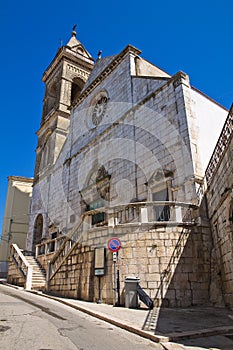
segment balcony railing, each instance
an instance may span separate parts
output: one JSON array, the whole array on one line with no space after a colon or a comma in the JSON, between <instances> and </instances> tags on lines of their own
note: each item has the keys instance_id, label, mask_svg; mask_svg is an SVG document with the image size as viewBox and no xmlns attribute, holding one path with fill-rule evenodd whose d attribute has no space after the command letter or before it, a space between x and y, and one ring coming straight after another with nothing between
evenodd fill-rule
<instances>
[{"instance_id":1,"label":"balcony railing","mask_svg":"<svg viewBox=\"0 0 233 350\"><path fill-rule=\"evenodd\" d=\"M60 267L76 245L82 238L82 233L90 230L91 229L107 229L108 227L132 225L147 225L147 224L155 226L166 225L194 225L198 215L198 206L189 203L165 201L157 201L155 202L138 202L125 204L107 208L105 207L95 209L85 212L79 219L76 225L72 228L71 232L66 235L50 240L41 243L36 246L36 256L52 254L51 260L48 261L47 282L49 287L49 282L60 268ZM93 225L92 216L99 213L103 213L104 222Z\"/></svg>"},{"instance_id":2,"label":"balcony railing","mask_svg":"<svg viewBox=\"0 0 233 350\"><path fill-rule=\"evenodd\" d=\"M66 236L65 235L49 240L47 240L36 245L36 256L45 255L47 255L53 253L58 250L63 243L66 238Z\"/></svg>"},{"instance_id":3,"label":"balcony railing","mask_svg":"<svg viewBox=\"0 0 233 350\"><path fill-rule=\"evenodd\" d=\"M221 133L216 146L213 153L205 173L207 185L210 185L211 180L218 166L219 162L220 162L225 151L229 143L230 139L232 135L233 127L233 103L232 105L229 114L224 125Z\"/></svg>"},{"instance_id":4,"label":"balcony railing","mask_svg":"<svg viewBox=\"0 0 233 350\"><path fill-rule=\"evenodd\" d=\"M85 229L101 228L106 227L111 227L123 225L151 224L159 226L163 225L176 224L184 225L185 224L194 224L197 217L197 212L198 206L189 203L168 201L154 201L152 202L138 202L125 204L107 208L105 207L95 209L85 212L79 222L75 229L73 229L70 235L65 235L49 240L42 242L36 246L36 256L52 254L56 254L62 247L62 253L59 258L60 260L64 258L69 250L78 239L83 229L81 223L85 222ZM105 219L94 226L93 224L92 216L100 213L104 213L103 218Z\"/></svg>"},{"instance_id":5,"label":"balcony railing","mask_svg":"<svg viewBox=\"0 0 233 350\"><path fill-rule=\"evenodd\" d=\"M189 203L168 201L152 201L150 202L138 202L130 203L113 207L105 208L100 208L89 211L85 213L85 216L91 216L103 212L105 213L105 221L103 221L102 225L99 222L98 226L112 226L129 224L148 223L154 223L159 225L165 225L169 223L194 223L197 216L196 212L197 206L193 204ZM90 226L91 229L91 223Z\"/></svg>"}]
</instances>

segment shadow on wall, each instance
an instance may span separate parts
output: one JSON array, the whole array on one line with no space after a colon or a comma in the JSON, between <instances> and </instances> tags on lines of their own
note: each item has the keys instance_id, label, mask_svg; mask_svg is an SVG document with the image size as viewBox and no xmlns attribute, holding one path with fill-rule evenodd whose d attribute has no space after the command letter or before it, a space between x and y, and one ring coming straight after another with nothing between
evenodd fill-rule
<instances>
[{"instance_id":1,"label":"shadow on wall","mask_svg":"<svg viewBox=\"0 0 233 350\"><path fill-rule=\"evenodd\" d=\"M143 326L143 330L152 330L159 332L168 331L169 321L166 327L166 316L168 312L177 316L177 323L179 323L179 316L184 308L210 304L211 262L211 235L208 227L195 226L190 230L183 228L175 246L166 268L162 272L160 276L160 285L154 297L154 309L149 311ZM185 240L185 246L182 245ZM171 324L171 329L174 331Z\"/></svg>"}]
</instances>

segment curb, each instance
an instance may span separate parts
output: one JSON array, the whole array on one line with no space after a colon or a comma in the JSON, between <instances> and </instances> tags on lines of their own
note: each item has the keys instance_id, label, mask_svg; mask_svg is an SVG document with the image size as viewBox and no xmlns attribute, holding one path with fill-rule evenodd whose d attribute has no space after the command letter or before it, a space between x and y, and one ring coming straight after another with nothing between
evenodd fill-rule
<instances>
[{"instance_id":1,"label":"curb","mask_svg":"<svg viewBox=\"0 0 233 350\"><path fill-rule=\"evenodd\" d=\"M8 283L4 281L0 281L0 284L2 284L15 289L21 290L44 297L49 299L54 300L79 311L106 322L147 339L157 343L161 343L165 350L167 349L166 345L162 343L168 343L173 341L177 341L185 339L192 339L217 335L232 333L233 331L233 326L216 327L212 328L205 329L198 331L185 331L181 333L171 333L166 336L153 334L130 325L124 323L116 319L107 316L101 313L96 312L74 304L66 300L62 300L61 298L43 293L44 292L33 290L27 290L21 287L15 286Z\"/></svg>"},{"instance_id":2,"label":"curb","mask_svg":"<svg viewBox=\"0 0 233 350\"><path fill-rule=\"evenodd\" d=\"M73 304L65 300L63 300L54 296L49 295L39 291L33 290L29 290L16 286L9 284L5 281L1 281L0 283L9 287L20 290L23 290L27 292L53 300L57 301L65 305L73 308L79 311L101 320L109 323L123 329L140 336L145 338L154 342L160 343L164 342L165 343L170 341L169 337L165 336L155 335L153 334L134 327L121 322L115 319L110 318L104 315Z\"/></svg>"},{"instance_id":3,"label":"curb","mask_svg":"<svg viewBox=\"0 0 233 350\"><path fill-rule=\"evenodd\" d=\"M193 331L178 333L180 334L174 333L170 333L169 336L170 341L174 341L186 339L193 339L202 337L206 337L224 334L228 334L233 332L233 326L225 326L221 327L216 327L200 330L202 331Z\"/></svg>"},{"instance_id":4,"label":"curb","mask_svg":"<svg viewBox=\"0 0 233 350\"><path fill-rule=\"evenodd\" d=\"M140 336L158 343L165 342L169 342L169 337L165 336L155 335L150 333L126 324L112 318L110 318L100 313L98 313L68 302L69 301L61 300L61 299L54 296L47 295L42 293L38 293L33 291L27 291L53 300L55 300L63 304L73 308L79 311L87 314L93 317L97 318L101 320L109 323L123 329Z\"/></svg>"}]
</instances>

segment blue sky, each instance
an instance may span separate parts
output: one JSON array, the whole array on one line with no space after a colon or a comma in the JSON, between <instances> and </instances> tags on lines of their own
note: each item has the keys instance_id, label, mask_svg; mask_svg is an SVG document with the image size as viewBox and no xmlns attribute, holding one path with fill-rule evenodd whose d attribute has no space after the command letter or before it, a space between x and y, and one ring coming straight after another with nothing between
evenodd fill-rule
<instances>
[{"instance_id":1,"label":"blue sky","mask_svg":"<svg viewBox=\"0 0 233 350\"><path fill-rule=\"evenodd\" d=\"M233 67L232 63L233 51L232 41L233 35L232 17L233 7L232 0L217 1L213 0L179 1L166 0L162 1L151 0L105 1L77 1L45 0L36 1L20 0L5 1L0 0L0 17L1 51L0 59L1 73L0 97L1 105L1 123L2 129L0 141L0 162L1 166L0 177L0 225L2 226L7 188L7 175L33 177L37 138L35 134L39 127L41 115L44 87L41 78L44 71L51 61L60 45L60 40L64 45L68 41L74 24L77 24L77 37L92 55L95 59L99 50L103 51L102 57L120 52L127 44L131 44L142 50L142 56L163 69L172 75L181 70L189 74L192 86L193 85L229 109L233 100Z\"/></svg>"}]
</instances>

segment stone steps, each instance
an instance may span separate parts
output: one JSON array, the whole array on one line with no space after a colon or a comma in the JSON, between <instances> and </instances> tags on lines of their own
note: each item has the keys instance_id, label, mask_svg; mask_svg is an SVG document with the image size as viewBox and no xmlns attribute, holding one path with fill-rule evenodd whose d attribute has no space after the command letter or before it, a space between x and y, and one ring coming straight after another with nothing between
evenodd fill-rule
<instances>
[{"instance_id":1,"label":"stone steps","mask_svg":"<svg viewBox=\"0 0 233 350\"><path fill-rule=\"evenodd\" d=\"M30 287L34 290L44 290L46 285L46 276L45 272L40 265L38 261L34 257L30 256L26 256L26 258L28 262L33 269L32 276L32 287Z\"/></svg>"}]
</instances>

